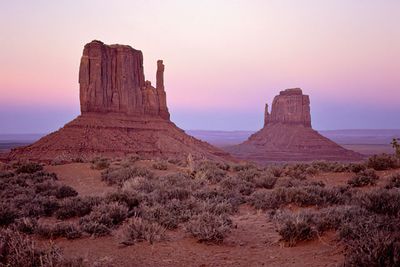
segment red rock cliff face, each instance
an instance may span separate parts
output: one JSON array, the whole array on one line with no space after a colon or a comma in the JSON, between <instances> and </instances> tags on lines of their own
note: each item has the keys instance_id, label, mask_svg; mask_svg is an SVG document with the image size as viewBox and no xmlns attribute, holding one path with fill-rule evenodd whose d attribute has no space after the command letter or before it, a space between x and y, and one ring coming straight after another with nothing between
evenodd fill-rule
<instances>
[{"instance_id":1,"label":"red rock cliff face","mask_svg":"<svg viewBox=\"0 0 400 267\"><path fill-rule=\"evenodd\" d=\"M129 115L138 116L144 115L149 116L158 116L165 119L169 119L169 114L166 104L166 95L164 90L163 77L164 66L160 60L158 63L157 78L157 84L161 84L156 88L152 87L150 81L145 81L143 65L143 56L141 51L126 45L106 45L99 41L93 41L85 45L81 60L79 73L81 114L92 112L97 113L121 113Z\"/></svg>"},{"instance_id":2,"label":"red rock cliff face","mask_svg":"<svg viewBox=\"0 0 400 267\"><path fill-rule=\"evenodd\" d=\"M278 123L287 124L298 124L307 127L311 128L310 101L308 95L303 95L301 88L295 88L293 89L288 89L281 91L279 95L275 96L274 101L273 99L271 114L268 114L268 110L266 106L265 125Z\"/></svg>"},{"instance_id":3,"label":"red rock cliff face","mask_svg":"<svg viewBox=\"0 0 400 267\"><path fill-rule=\"evenodd\" d=\"M262 129L250 136L248 140L238 145L224 148L225 150L238 158L255 161L260 163L298 161L326 160L343 161L354 161L362 159L362 155L341 147L332 141L321 135L311 127L310 103L309 96L303 94L300 88L282 90L274 99L272 105L271 114L268 110L268 104L265 105L264 126Z\"/></svg>"}]
</instances>

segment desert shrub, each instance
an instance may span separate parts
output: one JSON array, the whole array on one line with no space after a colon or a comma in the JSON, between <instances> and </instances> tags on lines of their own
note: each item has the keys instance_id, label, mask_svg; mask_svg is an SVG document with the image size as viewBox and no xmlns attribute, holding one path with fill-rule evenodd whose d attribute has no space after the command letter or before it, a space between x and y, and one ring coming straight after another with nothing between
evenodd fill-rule
<instances>
[{"instance_id":1,"label":"desert shrub","mask_svg":"<svg viewBox=\"0 0 400 267\"><path fill-rule=\"evenodd\" d=\"M43 169L43 166L37 163L32 162L28 162L26 163L18 164L15 171L17 174L22 173L33 173L44 170Z\"/></svg>"},{"instance_id":2,"label":"desert shrub","mask_svg":"<svg viewBox=\"0 0 400 267\"><path fill-rule=\"evenodd\" d=\"M203 212L207 212L218 215L231 214L232 214L238 210L234 207L233 207L231 203L226 200L219 200L216 198L212 198L199 202L197 208L197 212L199 213Z\"/></svg>"},{"instance_id":3,"label":"desert shrub","mask_svg":"<svg viewBox=\"0 0 400 267\"><path fill-rule=\"evenodd\" d=\"M278 166L270 166L266 168L266 171L276 177L282 177L284 174L284 169Z\"/></svg>"},{"instance_id":4,"label":"desert shrub","mask_svg":"<svg viewBox=\"0 0 400 267\"><path fill-rule=\"evenodd\" d=\"M61 249L53 245L47 247L39 246L30 238L20 233L7 229L8 230L0 229L0 242L1 246L0 253L0 266L8 266L23 267L27 266L36 267L68 266L72 267L77 266L82 266L82 261L65 259L61 252Z\"/></svg>"},{"instance_id":5,"label":"desert shrub","mask_svg":"<svg viewBox=\"0 0 400 267\"><path fill-rule=\"evenodd\" d=\"M4 204L1 203L0 206L0 226L6 226L14 222L14 221L18 216L18 212L14 207Z\"/></svg>"},{"instance_id":6,"label":"desert shrub","mask_svg":"<svg viewBox=\"0 0 400 267\"><path fill-rule=\"evenodd\" d=\"M165 229L160 225L156 223L152 222L137 217L133 217L135 218L130 219L126 225L124 225L119 235L121 243L125 245L132 245L138 242L147 241L152 244L156 241L164 240L165 236Z\"/></svg>"},{"instance_id":7,"label":"desert shrub","mask_svg":"<svg viewBox=\"0 0 400 267\"><path fill-rule=\"evenodd\" d=\"M90 234L99 235L104 235L109 233L113 227L122 223L127 217L128 213L128 209L126 206L119 203L103 203L94 207L92 211L87 215L81 218L79 222L81 226L82 230Z\"/></svg>"},{"instance_id":8,"label":"desert shrub","mask_svg":"<svg viewBox=\"0 0 400 267\"><path fill-rule=\"evenodd\" d=\"M255 178L254 181L256 187L261 188L272 189L277 181L278 179L279 178L270 174L264 174L260 176Z\"/></svg>"},{"instance_id":9,"label":"desert shrub","mask_svg":"<svg viewBox=\"0 0 400 267\"><path fill-rule=\"evenodd\" d=\"M350 163L348 166L349 171L352 172L357 173L363 171L367 169L367 167L365 163Z\"/></svg>"},{"instance_id":10,"label":"desert shrub","mask_svg":"<svg viewBox=\"0 0 400 267\"><path fill-rule=\"evenodd\" d=\"M143 218L153 222L156 222L164 227L168 229L176 229L180 223L188 221L191 217L196 212L198 208L198 204L195 199L181 200L173 199L163 204L156 203L150 206L148 205L140 205L140 214Z\"/></svg>"},{"instance_id":11,"label":"desert shrub","mask_svg":"<svg viewBox=\"0 0 400 267\"><path fill-rule=\"evenodd\" d=\"M389 180L385 187L385 188L389 189L394 188L400 188L400 173L395 173L397 174L392 174L389 178Z\"/></svg>"},{"instance_id":12,"label":"desert shrub","mask_svg":"<svg viewBox=\"0 0 400 267\"><path fill-rule=\"evenodd\" d=\"M217 215L208 212L204 212L192 217L191 220L186 223L185 229L201 242L220 243L229 234L232 225L232 221L225 215Z\"/></svg>"},{"instance_id":13,"label":"desert shrub","mask_svg":"<svg viewBox=\"0 0 400 267\"><path fill-rule=\"evenodd\" d=\"M88 196L90 197L75 197L63 199L60 203L60 207L55 214L58 219L66 219L74 217L80 217L89 214L92 210L92 208L100 203L101 199L96 197L92 197Z\"/></svg>"},{"instance_id":14,"label":"desert shrub","mask_svg":"<svg viewBox=\"0 0 400 267\"><path fill-rule=\"evenodd\" d=\"M379 177L373 169L367 169L357 173L357 174L348 181L348 184L353 187L360 187L370 185L375 185Z\"/></svg>"},{"instance_id":15,"label":"desert shrub","mask_svg":"<svg viewBox=\"0 0 400 267\"><path fill-rule=\"evenodd\" d=\"M400 266L400 235L397 233L394 234L390 232L380 231L376 231L374 232L370 232L359 239L351 240L347 243L344 264L344 266L369 266L374 267L387 266L389 267Z\"/></svg>"},{"instance_id":16,"label":"desert shrub","mask_svg":"<svg viewBox=\"0 0 400 267\"><path fill-rule=\"evenodd\" d=\"M24 204L20 209L21 212L23 216L33 217L44 216L52 216L59 208L59 204L58 200L53 196L39 195L33 197L33 200L30 195L29 198L28 198L24 200Z\"/></svg>"},{"instance_id":17,"label":"desert shrub","mask_svg":"<svg viewBox=\"0 0 400 267\"><path fill-rule=\"evenodd\" d=\"M55 195L56 197L60 199L63 198L74 197L78 195L77 191L73 188L69 186L65 185L61 185L61 186L57 188Z\"/></svg>"},{"instance_id":18,"label":"desert shrub","mask_svg":"<svg viewBox=\"0 0 400 267\"><path fill-rule=\"evenodd\" d=\"M113 169L108 169L104 171L103 171L101 176L103 181L105 181L109 184L111 185L116 184L121 186L124 182L132 178L139 177L147 178L149 179L153 177L153 173L147 169L138 167L128 166L130 167L124 167Z\"/></svg>"},{"instance_id":19,"label":"desert shrub","mask_svg":"<svg viewBox=\"0 0 400 267\"><path fill-rule=\"evenodd\" d=\"M38 224L35 230L35 233L42 237L47 238L53 238L64 237L68 239L74 239L79 238L83 235L81 231L74 223L62 222L63 223L51 224Z\"/></svg>"},{"instance_id":20,"label":"desert shrub","mask_svg":"<svg viewBox=\"0 0 400 267\"><path fill-rule=\"evenodd\" d=\"M129 209L130 212L134 209L139 206L140 202L140 197L131 191L115 191L117 192L112 192L106 195L105 200L108 203L113 202L117 202L125 204Z\"/></svg>"},{"instance_id":21,"label":"desert shrub","mask_svg":"<svg viewBox=\"0 0 400 267\"><path fill-rule=\"evenodd\" d=\"M358 197L359 205L372 212L379 214L394 216L398 216L400 213L400 189L393 189L389 190L383 189L376 189L376 190L366 193Z\"/></svg>"},{"instance_id":22,"label":"desert shrub","mask_svg":"<svg viewBox=\"0 0 400 267\"><path fill-rule=\"evenodd\" d=\"M286 205L292 203L302 206L310 206L315 205L319 206L337 204L341 204L345 202L345 195L341 188L326 188L319 186L303 186L305 187L278 188L271 190L260 190L255 192L248 198L248 202L256 208L259 209L276 209L283 205Z\"/></svg>"},{"instance_id":23,"label":"desert shrub","mask_svg":"<svg viewBox=\"0 0 400 267\"><path fill-rule=\"evenodd\" d=\"M110 163L108 159L100 157L95 157L91 162L91 167L92 169L101 170L108 168L110 165Z\"/></svg>"},{"instance_id":24,"label":"desert shrub","mask_svg":"<svg viewBox=\"0 0 400 267\"><path fill-rule=\"evenodd\" d=\"M240 204L244 203L244 201L245 201L243 197L238 191L234 190L229 190L221 188L216 188L212 189L208 188L202 188L194 192L193 196L199 200L204 201L220 202L227 201L232 206L233 212L237 211Z\"/></svg>"},{"instance_id":25,"label":"desert shrub","mask_svg":"<svg viewBox=\"0 0 400 267\"><path fill-rule=\"evenodd\" d=\"M357 206L338 206L334 207L329 207L318 210L309 210L311 209L302 210L296 213L278 210L278 211L270 213L272 219L278 223L278 232L281 236L283 241L287 242L289 246L295 245L298 241L314 239L317 235L331 229L343 231L348 233L346 238L350 238L349 229L345 229L349 224L356 220L366 222L371 214L364 209ZM350 230L354 232L354 227L360 226L356 224L351 224L352 229ZM345 238L343 234L342 238Z\"/></svg>"},{"instance_id":26,"label":"desert shrub","mask_svg":"<svg viewBox=\"0 0 400 267\"><path fill-rule=\"evenodd\" d=\"M344 164L336 162L320 161L313 161L311 164L312 167L317 170L323 172L344 172L348 170L347 166Z\"/></svg>"},{"instance_id":27,"label":"desert shrub","mask_svg":"<svg viewBox=\"0 0 400 267\"><path fill-rule=\"evenodd\" d=\"M36 231L37 225L38 224L36 219L27 217L22 217L24 218L20 218L15 221L14 228L15 229L23 233L28 234L32 234Z\"/></svg>"},{"instance_id":28,"label":"desert shrub","mask_svg":"<svg viewBox=\"0 0 400 267\"><path fill-rule=\"evenodd\" d=\"M288 246L294 246L297 242L301 241L310 240L314 239L317 235L317 231L314 225L314 217L312 213L306 213L306 212L295 214L284 212L276 215L275 214L275 218L278 222L278 228L277 230L282 240L288 244Z\"/></svg>"},{"instance_id":29,"label":"desert shrub","mask_svg":"<svg viewBox=\"0 0 400 267\"><path fill-rule=\"evenodd\" d=\"M262 174L262 172L255 168L248 168L250 169L245 169L240 171L237 173L237 177L242 180L253 183L254 182L256 178L260 177Z\"/></svg>"},{"instance_id":30,"label":"desert shrub","mask_svg":"<svg viewBox=\"0 0 400 267\"><path fill-rule=\"evenodd\" d=\"M367 165L369 168L373 168L375 170L385 170L392 169L397 167L397 160L394 156L386 154L382 154L378 155L375 155L369 158L367 162Z\"/></svg>"},{"instance_id":31,"label":"desert shrub","mask_svg":"<svg viewBox=\"0 0 400 267\"><path fill-rule=\"evenodd\" d=\"M210 181L212 183L217 183L221 181L226 175L226 171L222 170L219 165L213 162L207 161L202 161L196 166L195 171L195 178L198 179L202 179Z\"/></svg>"},{"instance_id":32,"label":"desert shrub","mask_svg":"<svg viewBox=\"0 0 400 267\"><path fill-rule=\"evenodd\" d=\"M168 166L166 162L164 161L158 161L152 164L153 169L160 170L168 170Z\"/></svg>"},{"instance_id":33,"label":"desert shrub","mask_svg":"<svg viewBox=\"0 0 400 267\"><path fill-rule=\"evenodd\" d=\"M256 188L254 183L247 181L236 176L234 177L230 177L228 176L220 182L220 186L224 189L231 191L236 191L243 195L247 196L254 192Z\"/></svg>"}]
</instances>

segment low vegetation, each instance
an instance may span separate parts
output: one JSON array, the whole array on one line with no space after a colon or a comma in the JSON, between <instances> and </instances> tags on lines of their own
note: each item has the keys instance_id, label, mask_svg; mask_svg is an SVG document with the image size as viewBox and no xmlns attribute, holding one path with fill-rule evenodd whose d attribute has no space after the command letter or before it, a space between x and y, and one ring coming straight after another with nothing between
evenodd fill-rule
<instances>
[{"instance_id":1,"label":"low vegetation","mask_svg":"<svg viewBox=\"0 0 400 267\"><path fill-rule=\"evenodd\" d=\"M145 241L151 243L165 241L169 230L181 229L201 242L218 244L223 242L235 226L232 217L244 203L268 213L283 241L289 246L294 246L299 242L315 239L328 230L336 231L338 238L346 247L345 264L351 266L394 266L398 265L400 212L400 173L394 173L388 178L378 171L397 168L397 161L392 161L393 156L381 155L370 158L367 162L346 164L320 161L304 164L275 165L262 168L249 164L231 165L207 161L193 162L185 170L172 172L173 161L158 161L151 163L150 168L138 167L135 159L121 159L115 162L99 158L92 162L93 168L102 170L101 179L114 187L113 191L102 196L80 196L75 189L59 182L56 175L43 170L42 165L30 162L2 166L0 173L0 243L15 242L26 242L26 251L8 251L0 256L0 266L37 266L37 259L58 265L65 260L60 252L50 247L40 250L30 245L36 237L47 239L63 238L72 239L89 236L117 235L121 244L130 245ZM328 186L314 177L320 173L345 172L352 176L346 186ZM383 177L388 181L377 187L377 181ZM50 224L44 217L57 221ZM65 266L76 266L73 260ZM15 240L10 237L10 233L16 233Z\"/></svg>"}]
</instances>

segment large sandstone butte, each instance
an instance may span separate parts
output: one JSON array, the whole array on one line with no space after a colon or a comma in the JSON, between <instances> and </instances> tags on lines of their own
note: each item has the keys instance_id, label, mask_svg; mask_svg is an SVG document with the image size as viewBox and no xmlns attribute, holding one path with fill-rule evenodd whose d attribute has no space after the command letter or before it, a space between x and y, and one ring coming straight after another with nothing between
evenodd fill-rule
<instances>
[{"instance_id":1,"label":"large sandstone butte","mask_svg":"<svg viewBox=\"0 0 400 267\"><path fill-rule=\"evenodd\" d=\"M279 95L274 98L272 105L271 113L269 113L267 103L265 107L264 126L262 129L250 136L248 140L238 145L227 147L226 150L238 158L255 161L260 163L275 162L324 160L339 161L350 161L362 159L362 155L344 148L335 143L312 129L311 122L309 95L303 95L301 88L294 88L281 91Z\"/></svg>"},{"instance_id":2,"label":"large sandstone butte","mask_svg":"<svg viewBox=\"0 0 400 267\"><path fill-rule=\"evenodd\" d=\"M9 159L56 160L62 160L69 161L77 159L89 160L97 156L116 157L132 154L137 154L146 158L183 158L190 154L195 158L204 158L218 160L231 159L227 153L219 150L208 144L186 134L171 121L166 102L166 94L164 88L164 65L162 60L157 61L156 85L155 89L144 77L143 60L142 52L126 45L106 45L99 41L93 41L85 45L81 60L79 74L81 115L57 131L48 135L31 145L12 150L9 155Z\"/></svg>"}]
</instances>

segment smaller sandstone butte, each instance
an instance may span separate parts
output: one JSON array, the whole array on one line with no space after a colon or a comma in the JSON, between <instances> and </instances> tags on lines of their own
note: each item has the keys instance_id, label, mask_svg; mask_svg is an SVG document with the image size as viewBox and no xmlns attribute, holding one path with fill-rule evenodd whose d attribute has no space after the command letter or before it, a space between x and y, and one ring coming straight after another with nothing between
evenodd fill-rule
<instances>
[{"instance_id":1,"label":"smaller sandstone butte","mask_svg":"<svg viewBox=\"0 0 400 267\"><path fill-rule=\"evenodd\" d=\"M165 67L162 60L157 60L156 87L152 86L150 81L145 80L143 65L143 57L142 52L126 45L107 45L99 41L92 41L84 46L83 54L81 58L79 74L81 115L57 131L48 135L31 145L12 150L8 155L8 159L26 159L46 161L58 160L65 161L71 161L77 159L89 160L97 156L120 157L131 154L136 154L146 158L185 158L190 154L193 158L210 159L220 161L233 160L228 154L187 134L170 121L170 116L167 106L164 82L164 71Z\"/></svg>"},{"instance_id":2,"label":"smaller sandstone butte","mask_svg":"<svg viewBox=\"0 0 400 267\"><path fill-rule=\"evenodd\" d=\"M362 159L362 155L358 153L345 149L312 129L311 123L310 106L309 96L303 94L300 88L282 90L279 95L274 98L272 105L271 114L268 110L268 103L265 107L264 126L262 129L250 136L248 140L236 146L227 147L225 150L238 158L250 160L261 163L272 162L302 161L321 160L344 161L353 161Z\"/></svg>"}]
</instances>

